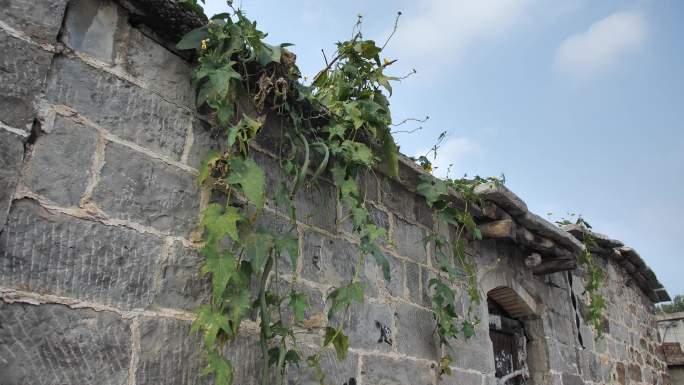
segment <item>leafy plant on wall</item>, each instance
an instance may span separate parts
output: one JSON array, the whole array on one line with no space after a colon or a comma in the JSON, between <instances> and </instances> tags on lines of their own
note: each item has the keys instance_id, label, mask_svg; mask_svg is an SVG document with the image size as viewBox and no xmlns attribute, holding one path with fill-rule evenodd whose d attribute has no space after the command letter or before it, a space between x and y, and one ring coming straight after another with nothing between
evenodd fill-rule
<instances>
[{"instance_id":1,"label":"leafy plant on wall","mask_svg":"<svg viewBox=\"0 0 684 385\"><path fill-rule=\"evenodd\" d=\"M392 93L392 83L401 79L385 73L395 61L381 57L389 39L382 44L364 38L359 17L350 40L337 43L337 51L307 87L299 81L301 75L287 44L271 45L264 41L266 34L229 2L230 11L213 16L206 25L190 32L176 45L179 50L195 50L197 64L191 78L196 89L197 108L206 113L213 127L225 137L224 151L209 154L200 170L199 182L216 198L203 212L202 222L204 263L201 272L211 279L211 300L197 309L192 333L202 333L208 364L204 374L212 374L217 384L233 384L233 365L224 354L224 346L239 335L242 322L256 313L259 325L261 384L285 384L289 366L303 367L296 384L307 372L323 384L326 376L321 367L322 353L333 347L339 359L346 359L349 343L343 316L354 303L364 303L365 284L360 279L367 258L372 258L388 281L392 280L389 262L379 245L389 237L385 229L374 224L366 202L365 191L359 184L361 174L379 171L389 179L398 175L398 150L391 133L392 122L389 99ZM471 311L480 304L476 265L466 253L467 241L482 239L469 209L480 202L473 189L482 182L503 183L500 179L440 180L425 173L416 189L431 209L440 229L453 229L453 236L438 230L424 238L424 247L434 246L437 272L429 283L439 339L444 346L460 336L472 337L479 321ZM300 191L320 183L322 177L333 181L358 241L352 278L328 294L328 326L321 330L322 343L318 350L304 358L298 346L297 331L304 320L309 301L305 293L297 289L297 266L306 261L300 261L297 228L299 220L295 198ZM279 163L275 183L267 182L267 174L252 156L256 138L262 134L267 114L281 125L274 151ZM289 217L289 225L275 230L263 223L265 210ZM446 355L440 359L439 374L450 374L451 357ZM459 308L461 291L468 295L468 310L463 315ZM432 168L427 157L416 160L428 173ZM202 12L197 0L184 1L193 11ZM276 286L287 276L289 288ZM453 196L460 196L458 205Z\"/></svg>"}]
</instances>

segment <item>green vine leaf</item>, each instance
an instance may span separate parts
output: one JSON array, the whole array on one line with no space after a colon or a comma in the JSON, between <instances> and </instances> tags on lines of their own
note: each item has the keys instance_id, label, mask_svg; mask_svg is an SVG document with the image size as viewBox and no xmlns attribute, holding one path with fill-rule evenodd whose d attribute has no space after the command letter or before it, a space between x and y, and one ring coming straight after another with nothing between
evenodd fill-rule
<instances>
[{"instance_id":1,"label":"green vine leaf","mask_svg":"<svg viewBox=\"0 0 684 385\"><path fill-rule=\"evenodd\" d=\"M228 316L222 313L216 312L208 305L201 305L196 311L197 317L191 328L191 333L195 333L201 330L204 334L205 347L213 347L219 332L224 331L227 335L232 336L232 329L230 328Z\"/></svg>"},{"instance_id":2,"label":"green vine leaf","mask_svg":"<svg viewBox=\"0 0 684 385\"><path fill-rule=\"evenodd\" d=\"M220 157L219 151L210 151L202 162L199 170L198 183L201 185L203 185L210 179L212 171L216 162Z\"/></svg>"},{"instance_id":3,"label":"green vine leaf","mask_svg":"<svg viewBox=\"0 0 684 385\"><path fill-rule=\"evenodd\" d=\"M280 255L287 253L290 257L291 264L291 268L294 272L297 268L297 263L299 255L299 245L297 236L283 236L275 239L275 246L276 252Z\"/></svg>"},{"instance_id":4,"label":"green vine leaf","mask_svg":"<svg viewBox=\"0 0 684 385\"><path fill-rule=\"evenodd\" d=\"M274 240L272 234L261 231L253 231L249 229L241 234L245 255L250 262L253 270L256 271L261 271L274 245Z\"/></svg>"},{"instance_id":5,"label":"green vine leaf","mask_svg":"<svg viewBox=\"0 0 684 385\"><path fill-rule=\"evenodd\" d=\"M347 140L345 140L341 146L345 156L352 162L366 166L370 168L375 162L375 157L370 149L365 144L358 142Z\"/></svg>"},{"instance_id":6,"label":"green vine leaf","mask_svg":"<svg viewBox=\"0 0 684 385\"><path fill-rule=\"evenodd\" d=\"M229 309L228 315L230 320L230 325L233 335L237 335L239 328L241 322L251 309L251 305L250 294L248 288L244 287L238 290L237 293L232 293L230 297L226 299L226 304L228 305Z\"/></svg>"},{"instance_id":7,"label":"green vine leaf","mask_svg":"<svg viewBox=\"0 0 684 385\"><path fill-rule=\"evenodd\" d=\"M259 209L263 207L264 203L264 197L265 175L262 169L252 159L246 159L234 158L229 161L230 172L226 179L226 183L232 185L239 184L246 198L255 206Z\"/></svg>"},{"instance_id":8,"label":"green vine leaf","mask_svg":"<svg viewBox=\"0 0 684 385\"><path fill-rule=\"evenodd\" d=\"M221 298L229 282L237 273L237 260L233 254L228 250L218 250L213 246L206 245L202 250L205 260L201 270L201 275L211 274L212 282L212 294L213 298Z\"/></svg>"},{"instance_id":9,"label":"green vine leaf","mask_svg":"<svg viewBox=\"0 0 684 385\"><path fill-rule=\"evenodd\" d=\"M221 67L213 71L210 76L210 80L214 88L218 95L224 98L228 95L228 93L231 89L231 82L237 80L237 81L241 80L241 76L238 72L233 69L233 65L237 63L233 61L229 61L228 63Z\"/></svg>"},{"instance_id":10,"label":"green vine leaf","mask_svg":"<svg viewBox=\"0 0 684 385\"><path fill-rule=\"evenodd\" d=\"M331 342L334 347L336 351L337 357L340 360L345 360L347 356L349 345L349 338L341 332L342 330L330 327L326 327L326 331L324 343L324 346L328 346Z\"/></svg>"},{"instance_id":11,"label":"green vine leaf","mask_svg":"<svg viewBox=\"0 0 684 385\"><path fill-rule=\"evenodd\" d=\"M208 26L203 26L193 30L189 32L177 43L176 48L180 50L186 50L191 49L200 50L202 41L209 37L209 30Z\"/></svg>"},{"instance_id":12,"label":"green vine leaf","mask_svg":"<svg viewBox=\"0 0 684 385\"><path fill-rule=\"evenodd\" d=\"M244 219L242 215L235 206L229 206L224 209L221 204L212 203L204 210L201 225L204 229L206 233L206 242L212 244L221 241L227 235L231 237L234 241L238 241L238 236L237 223Z\"/></svg>"},{"instance_id":13,"label":"green vine leaf","mask_svg":"<svg viewBox=\"0 0 684 385\"><path fill-rule=\"evenodd\" d=\"M417 191L420 195L424 196L427 203L429 207L433 207L434 203L438 201L442 195L445 195L448 191L446 182L432 177L428 175L420 175L420 182L417 187Z\"/></svg>"},{"instance_id":14,"label":"green vine leaf","mask_svg":"<svg viewBox=\"0 0 684 385\"><path fill-rule=\"evenodd\" d=\"M300 323L304 321L305 311L309 306L307 297L304 293L300 293L293 290L290 292L289 305L293 312L294 318L296 323Z\"/></svg>"},{"instance_id":15,"label":"green vine leaf","mask_svg":"<svg viewBox=\"0 0 684 385\"><path fill-rule=\"evenodd\" d=\"M338 311L352 304L352 302L363 303L365 284L360 282L352 282L347 285L336 289L329 294L327 299L331 301L331 307L327 316L330 318Z\"/></svg>"},{"instance_id":16,"label":"green vine leaf","mask_svg":"<svg viewBox=\"0 0 684 385\"><path fill-rule=\"evenodd\" d=\"M210 374L214 374L214 380L216 385L231 385L233 382L233 368L230 362L222 356L217 351L211 351L208 355L208 365L202 373L205 376Z\"/></svg>"}]
</instances>

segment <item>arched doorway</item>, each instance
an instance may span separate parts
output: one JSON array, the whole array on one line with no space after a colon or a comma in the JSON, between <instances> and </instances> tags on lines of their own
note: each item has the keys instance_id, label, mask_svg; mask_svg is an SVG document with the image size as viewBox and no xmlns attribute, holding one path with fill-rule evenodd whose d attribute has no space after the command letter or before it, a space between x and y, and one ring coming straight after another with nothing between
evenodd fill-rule
<instances>
[{"instance_id":1,"label":"arched doorway","mask_svg":"<svg viewBox=\"0 0 684 385\"><path fill-rule=\"evenodd\" d=\"M539 374L545 373L548 369L546 351L543 347L544 342L543 331L539 317L535 314L532 308L516 291L509 287L499 286L487 292L487 301L489 317L489 330L494 359L497 380L499 385L539 385Z\"/></svg>"}]
</instances>

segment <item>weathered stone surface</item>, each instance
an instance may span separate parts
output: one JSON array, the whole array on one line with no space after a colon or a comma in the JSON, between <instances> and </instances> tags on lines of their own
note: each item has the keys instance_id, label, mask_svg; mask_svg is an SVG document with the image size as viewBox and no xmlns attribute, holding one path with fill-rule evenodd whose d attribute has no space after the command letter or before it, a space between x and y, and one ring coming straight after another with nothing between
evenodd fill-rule
<instances>
[{"instance_id":1,"label":"weathered stone surface","mask_svg":"<svg viewBox=\"0 0 684 385\"><path fill-rule=\"evenodd\" d=\"M569 249L574 252L578 252L584 249L583 244L570 234L537 215L529 212L517 218L518 222L527 228L543 237L546 237Z\"/></svg>"},{"instance_id":2,"label":"weathered stone surface","mask_svg":"<svg viewBox=\"0 0 684 385\"><path fill-rule=\"evenodd\" d=\"M309 232L304 234L303 243L302 266L301 276L308 280L334 286L340 286L346 284L353 275L354 267L358 260L358 251L356 246L342 239L328 237L315 232Z\"/></svg>"},{"instance_id":3,"label":"weathered stone surface","mask_svg":"<svg viewBox=\"0 0 684 385\"><path fill-rule=\"evenodd\" d=\"M321 358L321 365L322 371L325 375L325 379L324 383L329 384L352 385L361 383L357 381L358 366L358 356L354 353L349 353L346 359L341 361L337 358L334 350L331 348L323 351ZM320 381L316 377L316 373L315 369L308 368L305 362L298 367L290 367L288 371L288 385L319 385ZM308 357L316 353L317 350L303 345L301 349L300 357Z\"/></svg>"},{"instance_id":4,"label":"weathered stone surface","mask_svg":"<svg viewBox=\"0 0 684 385\"><path fill-rule=\"evenodd\" d=\"M63 39L66 45L75 50L89 55L109 64L114 64L116 56L116 43L122 32L117 29L120 25L125 26L125 17L114 1L104 0L73 0L67 10L64 25Z\"/></svg>"},{"instance_id":5,"label":"weathered stone surface","mask_svg":"<svg viewBox=\"0 0 684 385\"><path fill-rule=\"evenodd\" d=\"M190 335L191 322L167 318L140 317L140 349L138 366L136 372L136 381L138 385L187 385L212 384L211 377L201 377L202 370L207 366L201 338L197 335Z\"/></svg>"},{"instance_id":6,"label":"weathered stone surface","mask_svg":"<svg viewBox=\"0 0 684 385\"><path fill-rule=\"evenodd\" d=\"M67 0L43 0L39 1L29 0L0 0L0 19L15 29L19 30L40 42L54 42L60 29Z\"/></svg>"},{"instance_id":7,"label":"weathered stone surface","mask_svg":"<svg viewBox=\"0 0 684 385\"><path fill-rule=\"evenodd\" d=\"M225 148L225 137L218 128L213 128L207 123L198 119L194 119L192 125L193 141L188 158L188 164L192 167L199 169L202 163L211 151L217 151L222 152Z\"/></svg>"},{"instance_id":8,"label":"weathered stone surface","mask_svg":"<svg viewBox=\"0 0 684 385\"><path fill-rule=\"evenodd\" d=\"M354 304L351 308L350 317L348 322L348 326L350 342L351 347L388 352L391 348L394 342L393 335L394 323L393 310L389 305L378 303L366 303L362 304Z\"/></svg>"},{"instance_id":9,"label":"weathered stone surface","mask_svg":"<svg viewBox=\"0 0 684 385\"><path fill-rule=\"evenodd\" d=\"M202 303L208 303L211 291L210 276L200 277L200 270L203 263L203 258L197 249L185 247L181 242L175 241L171 246L165 259L160 266L161 272L159 288L156 296L155 303L162 307L183 309L192 311Z\"/></svg>"},{"instance_id":10,"label":"weathered stone surface","mask_svg":"<svg viewBox=\"0 0 684 385\"><path fill-rule=\"evenodd\" d=\"M501 207L511 215L516 216L524 215L528 210L527 206L524 201L506 187L500 184L496 184L492 182L489 182L478 185L475 189L475 193L484 199L492 201Z\"/></svg>"},{"instance_id":11,"label":"weathered stone surface","mask_svg":"<svg viewBox=\"0 0 684 385\"><path fill-rule=\"evenodd\" d=\"M606 248L614 248L624 246L624 243L618 240L613 239L603 234L589 231L589 236L596 242L599 247ZM562 226L562 229L572 234L576 238L581 241L583 240L585 230L579 226L574 224Z\"/></svg>"},{"instance_id":12,"label":"weathered stone surface","mask_svg":"<svg viewBox=\"0 0 684 385\"><path fill-rule=\"evenodd\" d=\"M396 341L399 352L412 356L425 359L436 360L440 357L440 349L439 342L434 332L436 326L436 322L433 313L424 309L410 305L404 304L398 304L396 317L397 329Z\"/></svg>"},{"instance_id":13,"label":"weathered stone surface","mask_svg":"<svg viewBox=\"0 0 684 385\"><path fill-rule=\"evenodd\" d=\"M416 304L422 305L423 303L421 293L421 267L415 263L409 262L405 262L406 276L406 287L408 292L407 295L408 295L407 299L412 302Z\"/></svg>"},{"instance_id":14,"label":"weathered stone surface","mask_svg":"<svg viewBox=\"0 0 684 385\"><path fill-rule=\"evenodd\" d=\"M495 368L492 344L489 336L488 325L482 324L476 328L476 335L470 339L460 338L451 342L449 346L445 348L445 353L453 357L452 366L460 368L464 368L478 371L482 373L494 373Z\"/></svg>"},{"instance_id":15,"label":"weathered stone surface","mask_svg":"<svg viewBox=\"0 0 684 385\"><path fill-rule=\"evenodd\" d=\"M166 99L186 106L195 109L194 97L195 93L190 81L191 77L191 69L189 63L160 45L136 28L131 28L128 36L126 53L124 65L129 73L143 81L146 86Z\"/></svg>"},{"instance_id":16,"label":"weathered stone surface","mask_svg":"<svg viewBox=\"0 0 684 385\"><path fill-rule=\"evenodd\" d=\"M635 363L630 363L628 367L628 371L630 380L634 382L641 382L642 380L642 371L640 366Z\"/></svg>"},{"instance_id":17,"label":"weathered stone surface","mask_svg":"<svg viewBox=\"0 0 684 385\"><path fill-rule=\"evenodd\" d=\"M152 92L140 88L111 74L99 71L78 60L61 57L54 62L53 72L48 82L47 99L53 103L67 105L117 136L179 161L184 146L186 134L192 118L188 112L177 106L164 100Z\"/></svg>"},{"instance_id":18,"label":"weathered stone surface","mask_svg":"<svg viewBox=\"0 0 684 385\"><path fill-rule=\"evenodd\" d=\"M390 280L388 281L384 278L382 269L377 263L373 256L367 256L366 264L364 268L364 276L368 278L369 282L377 282L377 286L383 288L388 295L399 298L405 298L404 287L404 268L404 262L388 253L384 253L384 254L390 265ZM371 291L375 290L375 284L370 284Z\"/></svg>"},{"instance_id":19,"label":"weathered stone surface","mask_svg":"<svg viewBox=\"0 0 684 385\"><path fill-rule=\"evenodd\" d=\"M165 39L172 42L178 41L186 33L193 29L206 24L206 17L198 15L197 13L180 3L166 0L136 0L134 9L135 23L139 22L143 23L159 34ZM123 3L124 5L128 6L131 4Z\"/></svg>"},{"instance_id":20,"label":"weathered stone surface","mask_svg":"<svg viewBox=\"0 0 684 385\"><path fill-rule=\"evenodd\" d=\"M154 236L144 235L120 226L108 226L96 222L74 218L64 214L47 211L32 200L24 199L14 202L9 215L7 225L0 236L0 280L3 286L38 292L43 292L129 308L147 307L151 300L155 259L161 253L162 241Z\"/></svg>"},{"instance_id":21,"label":"weathered stone surface","mask_svg":"<svg viewBox=\"0 0 684 385\"><path fill-rule=\"evenodd\" d=\"M187 235L196 227L199 217L199 189L195 175L131 149L125 146L114 143L108 143L105 150L105 162L99 182L93 194L93 201L112 217L123 219L154 227L162 231L180 235Z\"/></svg>"},{"instance_id":22,"label":"weathered stone surface","mask_svg":"<svg viewBox=\"0 0 684 385\"><path fill-rule=\"evenodd\" d=\"M35 46L10 36L5 31L0 31L0 56L0 120L7 125L30 132L35 117L34 104L36 98L45 86L46 75L50 65L52 54ZM17 1L13 0L9 6L15 5L24 7L28 7L29 1ZM0 12L5 12L5 8L0 4Z\"/></svg>"},{"instance_id":23,"label":"weathered stone surface","mask_svg":"<svg viewBox=\"0 0 684 385\"><path fill-rule=\"evenodd\" d=\"M550 339L546 341L549 357L549 366L551 370L573 374L577 374L578 370L577 365L577 359L575 347L572 345L566 345L554 339Z\"/></svg>"},{"instance_id":24,"label":"weathered stone surface","mask_svg":"<svg viewBox=\"0 0 684 385\"><path fill-rule=\"evenodd\" d=\"M21 169L24 152L24 146L19 136L13 134L0 129L0 232L5 225L10 206L11 201Z\"/></svg>"},{"instance_id":25,"label":"weathered stone surface","mask_svg":"<svg viewBox=\"0 0 684 385\"><path fill-rule=\"evenodd\" d=\"M424 198L413 193L408 190L401 184L393 179L383 179L380 183L380 191L381 203L386 207L393 212L401 215L410 220L414 221L432 229L434 222L432 216L432 211L425 202Z\"/></svg>"},{"instance_id":26,"label":"weathered stone surface","mask_svg":"<svg viewBox=\"0 0 684 385\"><path fill-rule=\"evenodd\" d=\"M80 198L85 191L91 172L98 134L95 130L65 118L58 116L50 133L39 136L33 147L33 154L28 168L24 174L23 181L31 190L63 206L78 206Z\"/></svg>"},{"instance_id":27,"label":"weathered stone surface","mask_svg":"<svg viewBox=\"0 0 684 385\"><path fill-rule=\"evenodd\" d=\"M580 377L576 375L567 373L563 373L562 376L563 385L584 385L584 381L582 381L581 377Z\"/></svg>"},{"instance_id":28,"label":"weathered stone surface","mask_svg":"<svg viewBox=\"0 0 684 385\"><path fill-rule=\"evenodd\" d=\"M423 239L425 238L426 234L425 230L415 225L409 223L399 218L395 218L394 224L395 222L394 230L392 234L392 241L397 252L401 255L412 260L423 264L427 263L427 251L423 244Z\"/></svg>"},{"instance_id":29,"label":"weathered stone surface","mask_svg":"<svg viewBox=\"0 0 684 385\"><path fill-rule=\"evenodd\" d=\"M43 384L48 385L78 385L87 384L120 385L126 383L131 352L130 322L113 313L86 309L71 309L62 305L31 305L19 303L10 304L0 301L0 382L5 385Z\"/></svg>"},{"instance_id":30,"label":"weathered stone surface","mask_svg":"<svg viewBox=\"0 0 684 385\"><path fill-rule=\"evenodd\" d=\"M452 375L443 375L437 382L438 385L483 385L483 375L477 373L467 372L460 370L456 369L452 369ZM496 382L493 382L493 385L496 385Z\"/></svg>"},{"instance_id":31,"label":"weathered stone surface","mask_svg":"<svg viewBox=\"0 0 684 385\"><path fill-rule=\"evenodd\" d=\"M330 232L335 232L337 221L336 213L337 191L334 185L324 180L319 180L316 185L300 189L295 196L295 204L297 211L298 218L306 224L317 227Z\"/></svg>"},{"instance_id":32,"label":"weathered stone surface","mask_svg":"<svg viewBox=\"0 0 684 385\"><path fill-rule=\"evenodd\" d=\"M489 222L478 226L484 240L490 238L498 239L502 238L505 239L509 239L516 240L516 227L514 222L510 219L504 219L504 220Z\"/></svg>"},{"instance_id":33,"label":"weathered stone surface","mask_svg":"<svg viewBox=\"0 0 684 385\"><path fill-rule=\"evenodd\" d=\"M362 374L363 384L402 385L433 385L434 369L427 364L421 363L415 361L394 359L386 357L374 356L364 356L362 366Z\"/></svg>"}]
</instances>

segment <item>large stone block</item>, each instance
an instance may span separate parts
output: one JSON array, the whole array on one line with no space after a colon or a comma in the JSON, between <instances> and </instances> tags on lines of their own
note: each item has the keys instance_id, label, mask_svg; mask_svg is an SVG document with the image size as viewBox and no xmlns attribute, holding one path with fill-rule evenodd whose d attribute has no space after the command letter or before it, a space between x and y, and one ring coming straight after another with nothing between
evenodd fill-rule
<instances>
[{"instance_id":1,"label":"large stone block","mask_svg":"<svg viewBox=\"0 0 684 385\"><path fill-rule=\"evenodd\" d=\"M393 310L389 305L380 303L371 303L367 302L362 304L354 304L350 309L348 328L351 348L361 348L367 350L375 350L385 352L389 352L394 342L393 330L394 328Z\"/></svg>"},{"instance_id":2,"label":"large stone block","mask_svg":"<svg viewBox=\"0 0 684 385\"><path fill-rule=\"evenodd\" d=\"M114 1L102 0L72 0L69 5L64 22L63 40L66 45L75 50L89 55L109 64L114 64L117 48L116 43L125 29L119 27L126 27L125 16Z\"/></svg>"},{"instance_id":3,"label":"large stone block","mask_svg":"<svg viewBox=\"0 0 684 385\"><path fill-rule=\"evenodd\" d=\"M574 374L578 374L578 363L577 354L575 346L563 344L552 338L548 338L546 341L548 351L549 367L552 371Z\"/></svg>"},{"instance_id":4,"label":"large stone block","mask_svg":"<svg viewBox=\"0 0 684 385\"><path fill-rule=\"evenodd\" d=\"M188 235L197 225L199 217L199 188L195 175L119 144L108 142L105 152L105 163L101 173L100 180L93 194L93 201L112 217L128 220L156 228L162 231L180 235Z\"/></svg>"},{"instance_id":5,"label":"large stone block","mask_svg":"<svg viewBox=\"0 0 684 385\"><path fill-rule=\"evenodd\" d=\"M211 377L202 378L201 374L207 363L205 354L202 347L202 339L197 335L190 335L191 322L168 318L162 318L142 317L140 323L140 349L138 366L136 372L136 384L141 385L187 385L212 384Z\"/></svg>"},{"instance_id":6,"label":"large stone block","mask_svg":"<svg viewBox=\"0 0 684 385\"><path fill-rule=\"evenodd\" d=\"M412 260L423 264L427 263L427 253L426 248L423 243L426 233L423 229L415 225L409 223L399 218L395 218L395 226L392 238L397 253Z\"/></svg>"},{"instance_id":7,"label":"large stone block","mask_svg":"<svg viewBox=\"0 0 684 385\"><path fill-rule=\"evenodd\" d=\"M0 301L0 374L0 383L7 385L41 384L48 385L78 385L87 384L118 385L126 384L131 352L130 322L111 312L82 309L71 309L65 306L48 304L38 306L19 303L8 304Z\"/></svg>"},{"instance_id":8,"label":"large stone block","mask_svg":"<svg viewBox=\"0 0 684 385\"><path fill-rule=\"evenodd\" d=\"M121 226L110 226L49 211L39 206L35 201L25 199L14 202L8 218L8 223L0 237L0 281L3 286L70 297L125 308L144 308L150 304L156 258L161 252L162 240L154 236L141 234Z\"/></svg>"},{"instance_id":9,"label":"large stone block","mask_svg":"<svg viewBox=\"0 0 684 385\"><path fill-rule=\"evenodd\" d=\"M71 107L115 135L173 159L179 160L184 148L186 133L193 119L187 111L163 99L158 95L108 73L96 69L78 60L61 57L55 61L52 74L48 82L47 99L56 104L63 104Z\"/></svg>"},{"instance_id":10,"label":"large stone block","mask_svg":"<svg viewBox=\"0 0 684 385\"><path fill-rule=\"evenodd\" d=\"M130 28L125 52L124 65L127 71L138 79L142 80L146 86L166 99L186 106L195 109L195 93L191 83L191 67L187 62L144 34L138 28Z\"/></svg>"},{"instance_id":11,"label":"large stone block","mask_svg":"<svg viewBox=\"0 0 684 385\"><path fill-rule=\"evenodd\" d=\"M437 382L438 385L482 385L484 380L482 374L475 373L463 371L457 369L453 369L451 375L443 375ZM492 383L496 385L496 382Z\"/></svg>"},{"instance_id":12,"label":"large stone block","mask_svg":"<svg viewBox=\"0 0 684 385\"><path fill-rule=\"evenodd\" d=\"M400 183L393 179L388 178L380 181L380 195L382 204L393 212L401 215L410 220L421 224L432 229L434 222L432 216L432 211L425 202L424 197L419 196L408 190Z\"/></svg>"},{"instance_id":13,"label":"large stone block","mask_svg":"<svg viewBox=\"0 0 684 385\"><path fill-rule=\"evenodd\" d=\"M337 188L332 184L320 178L315 185L302 188L295 194L295 206L297 210L297 215L299 220L308 225L314 226L327 231L332 232L336 231L337 218L336 214L337 208L336 204L337 200Z\"/></svg>"},{"instance_id":14,"label":"large stone block","mask_svg":"<svg viewBox=\"0 0 684 385\"><path fill-rule=\"evenodd\" d=\"M0 232L5 225L11 202L21 170L24 153L24 146L19 136L0 129Z\"/></svg>"},{"instance_id":15,"label":"large stone block","mask_svg":"<svg viewBox=\"0 0 684 385\"><path fill-rule=\"evenodd\" d=\"M306 232L303 237L302 269L301 276L308 280L336 287L346 285L354 275L354 269L359 257L357 246L343 239L329 237L316 232ZM367 295L375 296L378 292L378 281L375 277L375 270L367 258L366 263L362 268L361 281L365 283ZM372 272L370 280L367 271Z\"/></svg>"},{"instance_id":16,"label":"large stone block","mask_svg":"<svg viewBox=\"0 0 684 385\"><path fill-rule=\"evenodd\" d=\"M428 364L410 360L393 359L388 357L374 356L364 356L362 364L362 383L372 385L378 384L387 385L432 385L434 380L434 369Z\"/></svg>"},{"instance_id":17,"label":"large stone block","mask_svg":"<svg viewBox=\"0 0 684 385\"><path fill-rule=\"evenodd\" d=\"M161 272L161 280L158 292L156 296L155 304L163 307L193 310L203 303L208 303L211 291L210 276L200 277L200 270L204 259L197 249L185 247L181 242L177 241L170 246L167 256L160 266Z\"/></svg>"},{"instance_id":18,"label":"large stone block","mask_svg":"<svg viewBox=\"0 0 684 385\"><path fill-rule=\"evenodd\" d=\"M397 305L397 311L396 318L397 330L396 341L399 352L414 357L432 360L438 360L440 356L440 346L438 338L435 333L436 325L436 321L432 312L415 306L401 303Z\"/></svg>"},{"instance_id":19,"label":"large stone block","mask_svg":"<svg viewBox=\"0 0 684 385\"><path fill-rule=\"evenodd\" d=\"M60 29L67 0L43 0L39 1L31 0L0 0L0 20L9 25L13 28L20 31L41 42L54 42Z\"/></svg>"},{"instance_id":20,"label":"large stone block","mask_svg":"<svg viewBox=\"0 0 684 385\"><path fill-rule=\"evenodd\" d=\"M33 191L50 199L64 206L78 206L80 198L86 189L91 172L91 167L99 134L95 130L65 118L57 117L53 128L50 133L39 136L34 145L30 164L23 177L23 182Z\"/></svg>"},{"instance_id":21,"label":"large stone block","mask_svg":"<svg viewBox=\"0 0 684 385\"><path fill-rule=\"evenodd\" d=\"M0 121L10 126L30 132L35 116L34 102L36 98L42 91L45 85L46 74L50 66L52 54L26 42L12 37L3 31L0 31L0 76ZM0 0L0 13L5 10ZM32 2L27 1L26 6Z\"/></svg>"},{"instance_id":22,"label":"large stone block","mask_svg":"<svg viewBox=\"0 0 684 385\"><path fill-rule=\"evenodd\" d=\"M330 348L324 350L321 354L320 366L325 377L324 384L347 385L361 384L357 379L358 367L358 356L350 351L344 361L338 359L334 350ZM318 385L321 383L316 377L316 372L315 368L307 367L306 358L316 353L318 350L307 346L301 346L299 355L302 360L299 367L293 366L288 368L287 385ZM252 383L247 384L252 385Z\"/></svg>"},{"instance_id":23,"label":"large stone block","mask_svg":"<svg viewBox=\"0 0 684 385\"><path fill-rule=\"evenodd\" d=\"M205 161L210 152L214 151L221 152L225 151L226 139L225 135L220 128L212 127L206 122L198 119L194 119L192 124L193 140L191 148L189 152L188 160L188 164L192 167L199 169L203 161Z\"/></svg>"}]
</instances>

